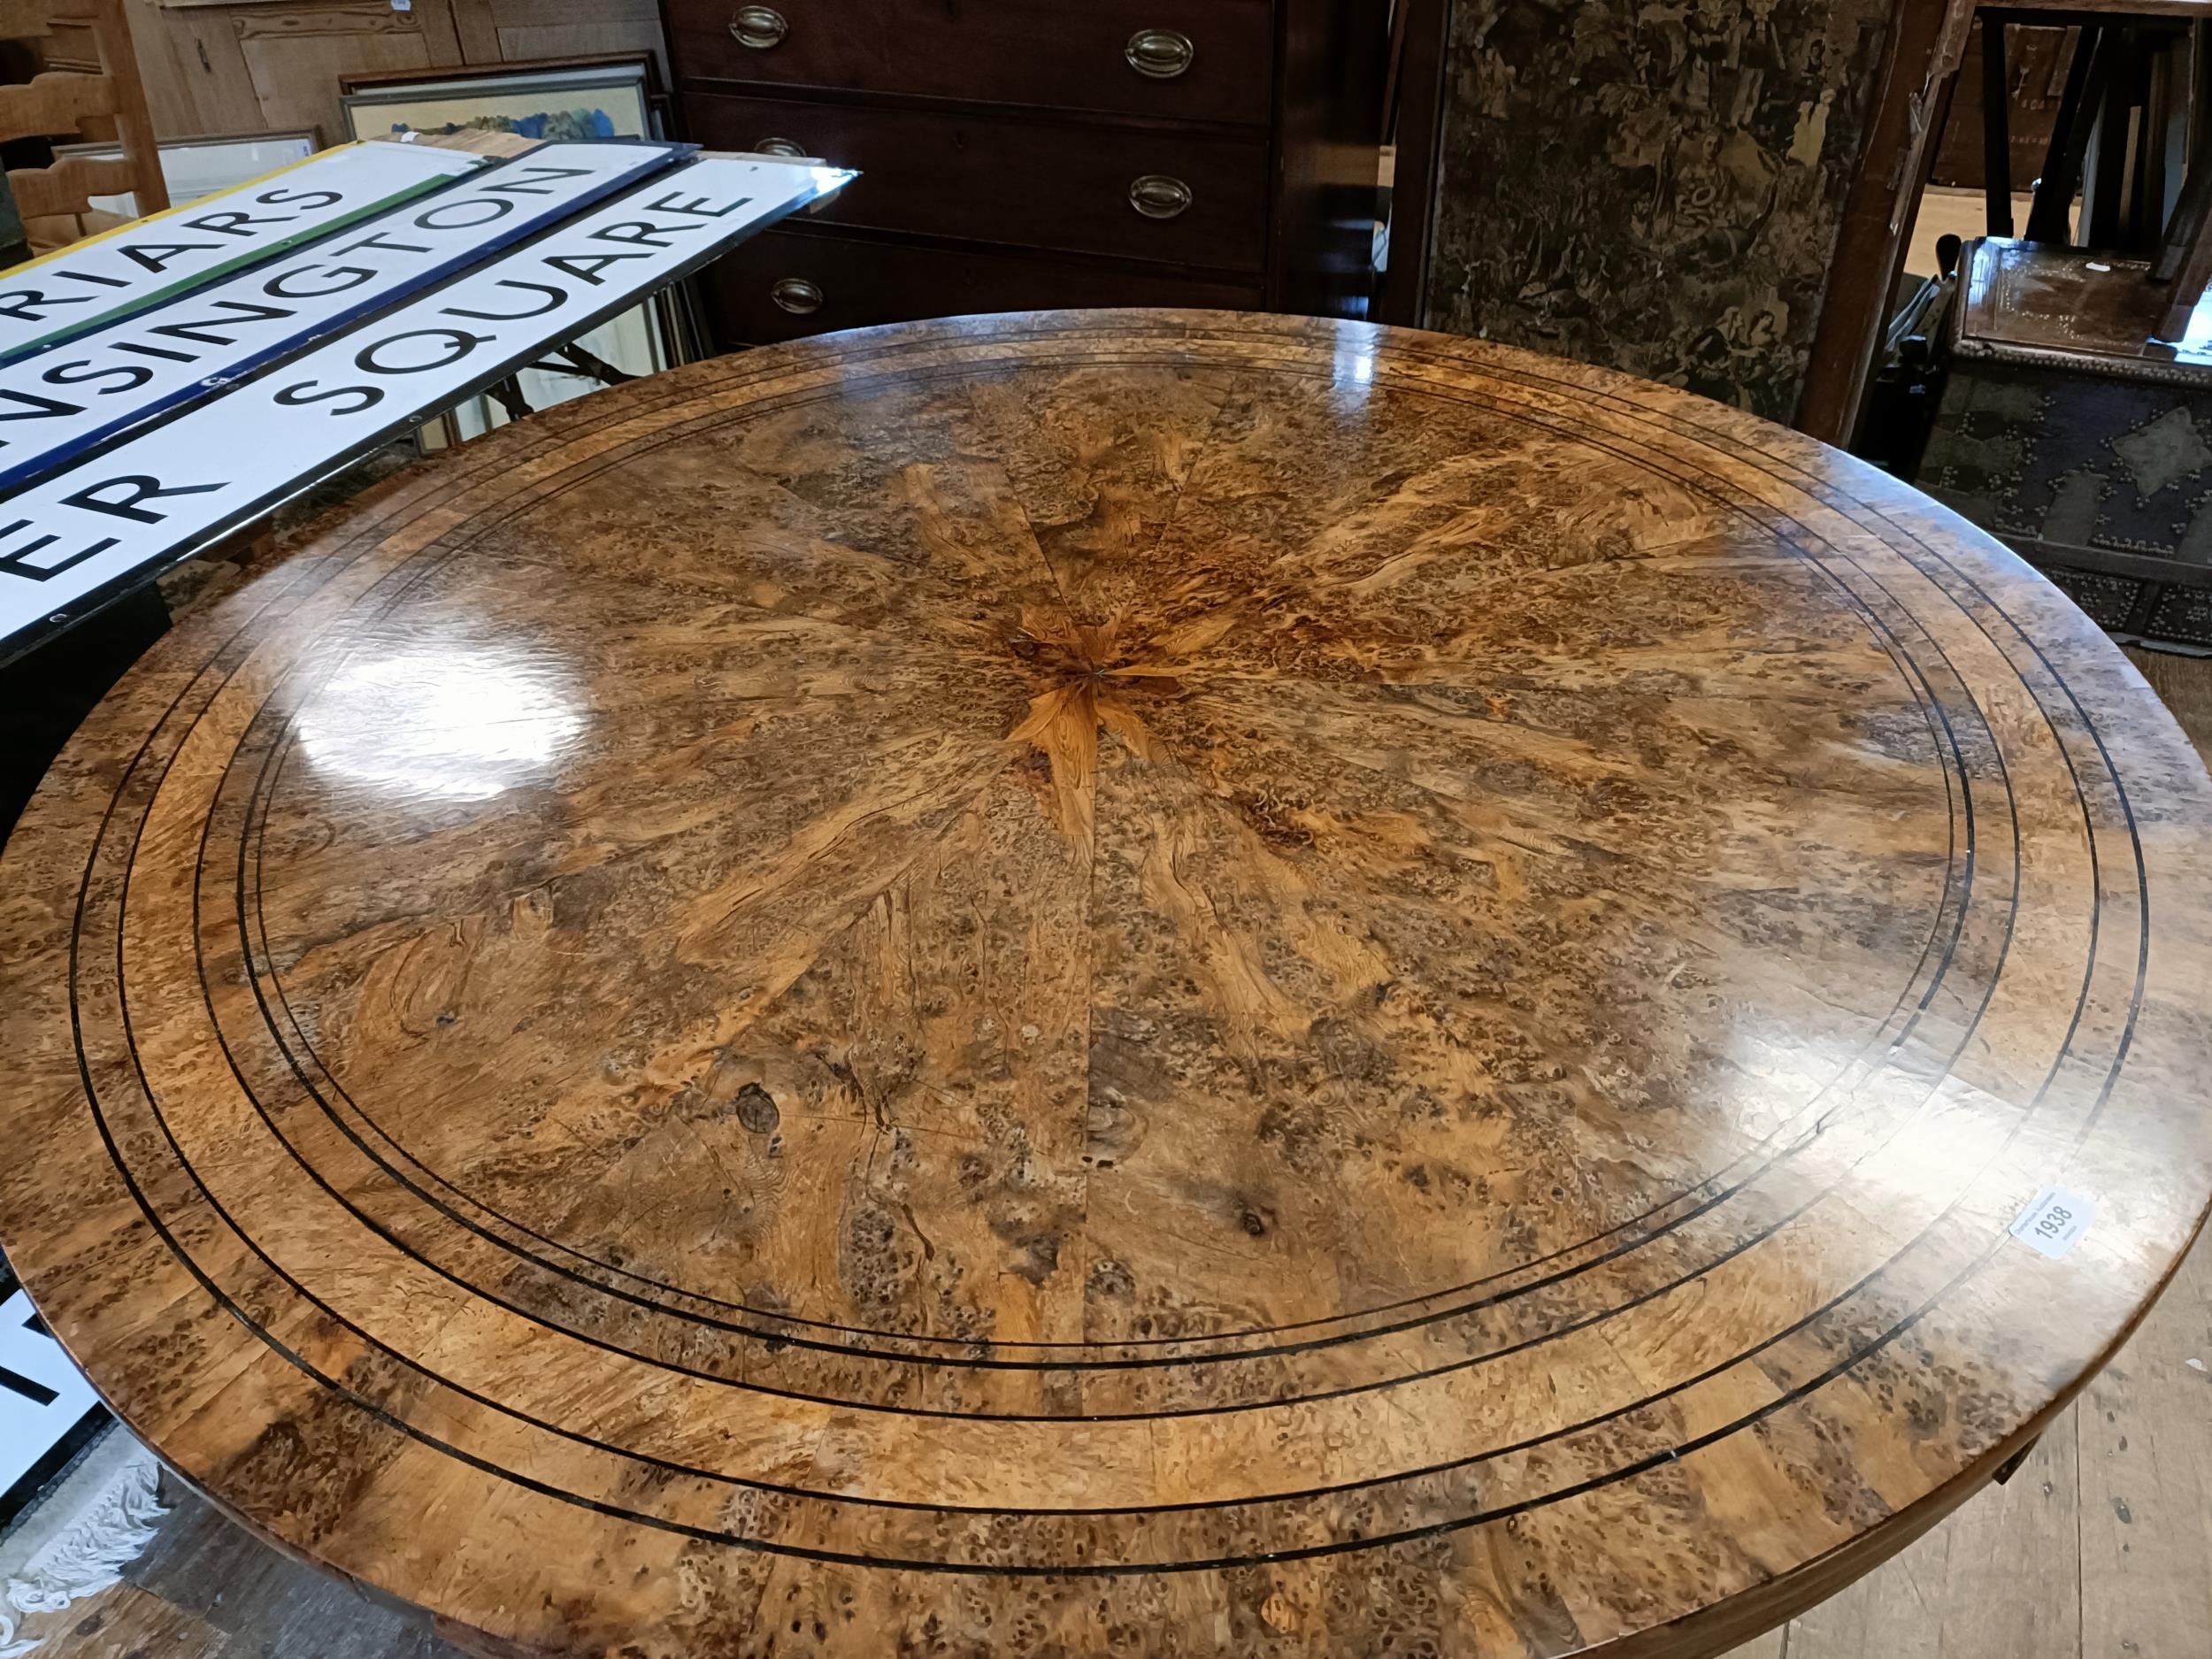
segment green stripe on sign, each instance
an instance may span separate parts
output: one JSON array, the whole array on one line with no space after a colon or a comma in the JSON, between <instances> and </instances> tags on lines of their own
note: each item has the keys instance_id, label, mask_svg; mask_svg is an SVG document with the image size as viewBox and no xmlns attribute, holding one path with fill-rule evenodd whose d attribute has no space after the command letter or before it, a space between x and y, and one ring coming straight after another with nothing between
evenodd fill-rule
<instances>
[{"instance_id":1,"label":"green stripe on sign","mask_svg":"<svg viewBox=\"0 0 2212 1659\"><path fill-rule=\"evenodd\" d=\"M57 345L192 291L242 268L270 260L303 245L321 239L373 216L471 175L433 175L334 218L322 219L293 233L245 247L235 257L208 266L160 288L133 293L110 308L32 338L10 349L10 360ZM225 192L188 204L194 212L219 211ZM35 267L19 267L0 274L12 280ZM157 217L132 222L131 229L159 222Z\"/></svg>"}]
</instances>

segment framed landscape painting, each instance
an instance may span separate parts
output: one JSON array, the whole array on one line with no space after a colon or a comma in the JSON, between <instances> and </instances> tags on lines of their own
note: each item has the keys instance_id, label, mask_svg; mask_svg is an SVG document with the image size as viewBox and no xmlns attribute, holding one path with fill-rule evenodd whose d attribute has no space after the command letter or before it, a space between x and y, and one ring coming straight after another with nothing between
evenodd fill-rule
<instances>
[{"instance_id":1,"label":"framed landscape painting","mask_svg":"<svg viewBox=\"0 0 2212 1659\"><path fill-rule=\"evenodd\" d=\"M651 53L639 52L504 65L491 73L480 68L390 71L342 77L340 87L350 136L358 139L410 132L442 136L465 132L495 132L545 141L659 137L665 126L657 74ZM603 324L576 343L627 374L644 375L672 366L696 354L685 325L691 299L682 284ZM600 380L552 364L521 370L515 388L530 409L543 408L599 389ZM430 445L470 439L506 422L510 415L496 399L479 396L461 404L425 434Z\"/></svg>"},{"instance_id":2,"label":"framed landscape painting","mask_svg":"<svg viewBox=\"0 0 2212 1659\"><path fill-rule=\"evenodd\" d=\"M480 68L433 71L411 70L347 76L340 83L349 137L360 139L411 132L441 136L465 131L491 131L549 141L656 135L657 86L649 53L506 65L492 73Z\"/></svg>"}]
</instances>

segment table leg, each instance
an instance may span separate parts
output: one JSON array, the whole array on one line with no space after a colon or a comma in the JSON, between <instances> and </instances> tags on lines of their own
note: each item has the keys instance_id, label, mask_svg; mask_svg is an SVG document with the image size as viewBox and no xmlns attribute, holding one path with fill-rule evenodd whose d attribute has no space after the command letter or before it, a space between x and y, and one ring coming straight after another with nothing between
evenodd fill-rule
<instances>
[{"instance_id":1,"label":"table leg","mask_svg":"<svg viewBox=\"0 0 2212 1659\"><path fill-rule=\"evenodd\" d=\"M2039 1442L2041 1435L2037 1433L2000 1465L1993 1476L1993 1483L2001 1486L2008 1484L2032 1454Z\"/></svg>"},{"instance_id":2,"label":"table leg","mask_svg":"<svg viewBox=\"0 0 2212 1659\"><path fill-rule=\"evenodd\" d=\"M501 404L511 419L519 419L534 412L522 392L518 377L511 375L486 388L486 395L493 398Z\"/></svg>"},{"instance_id":3,"label":"table leg","mask_svg":"<svg viewBox=\"0 0 2212 1659\"><path fill-rule=\"evenodd\" d=\"M2174 342L2185 336L2197 305L2212 280L2212 124L2208 124L2193 146L2181 191L2151 274L2152 281L2171 283L2166 311L2158 329L2158 338Z\"/></svg>"},{"instance_id":4,"label":"table leg","mask_svg":"<svg viewBox=\"0 0 2212 1659\"><path fill-rule=\"evenodd\" d=\"M2106 67L2105 27L2085 23L2080 30L2040 179L2037 182L2026 233L2029 241L2066 245L2071 242L2070 213L2098 106L2101 104Z\"/></svg>"},{"instance_id":5,"label":"table leg","mask_svg":"<svg viewBox=\"0 0 2212 1659\"><path fill-rule=\"evenodd\" d=\"M1990 236L2010 238L2015 234L2011 193L2009 136L2009 78L2007 66L2008 24L2001 13L1984 12L1979 17L1983 50L1982 82L1986 231Z\"/></svg>"},{"instance_id":6,"label":"table leg","mask_svg":"<svg viewBox=\"0 0 2212 1659\"><path fill-rule=\"evenodd\" d=\"M2101 46L2097 91L2085 112L2093 150L2084 182L2079 242L2087 248L2119 250L2125 247L2128 198L2125 186L2132 146L2130 117L2140 73L2143 44L2130 29L2109 27Z\"/></svg>"}]
</instances>

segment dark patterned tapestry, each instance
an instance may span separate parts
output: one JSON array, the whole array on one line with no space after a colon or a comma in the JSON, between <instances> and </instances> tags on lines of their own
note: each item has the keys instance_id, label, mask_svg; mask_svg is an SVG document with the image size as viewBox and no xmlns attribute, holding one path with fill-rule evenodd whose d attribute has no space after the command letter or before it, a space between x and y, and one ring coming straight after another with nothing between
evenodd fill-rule
<instances>
[{"instance_id":1,"label":"dark patterned tapestry","mask_svg":"<svg viewBox=\"0 0 2212 1659\"><path fill-rule=\"evenodd\" d=\"M2212 644L2212 395L2202 370L2181 369L2132 380L1954 357L1916 484L2023 553L2102 626L2119 634L2201 650Z\"/></svg>"},{"instance_id":2,"label":"dark patterned tapestry","mask_svg":"<svg viewBox=\"0 0 2212 1659\"><path fill-rule=\"evenodd\" d=\"M1787 421L1794 409L1855 156L1879 67L1891 0L1455 0L1446 75L1427 325L1612 365Z\"/></svg>"}]
</instances>

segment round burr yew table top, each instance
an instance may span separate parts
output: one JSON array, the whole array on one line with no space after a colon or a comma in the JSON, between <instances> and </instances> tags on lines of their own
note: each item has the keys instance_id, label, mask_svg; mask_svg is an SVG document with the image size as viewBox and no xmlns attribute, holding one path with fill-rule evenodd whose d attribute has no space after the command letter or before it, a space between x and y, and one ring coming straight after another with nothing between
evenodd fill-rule
<instances>
[{"instance_id":1,"label":"round burr yew table top","mask_svg":"<svg viewBox=\"0 0 2212 1659\"><path fill-rule=\"evenodd\" d=\"M1462 340L1302 319L1138 311L975 319L855 334L707 363L550 411L388 482L134 669L65 756L5 854L0 1236L48 1320L125 1419L182 1474L272 1540L431 1610L479 1650L620 1656L1681 1655L1717 1652L1861 1573L1988 1479L2112 1353L2176 1265L2212 1192L2207 778L2171 718L2101 634L1999 546L1907 489L1796 435L1662 388Z\"/></svg>"}]
</instances>

